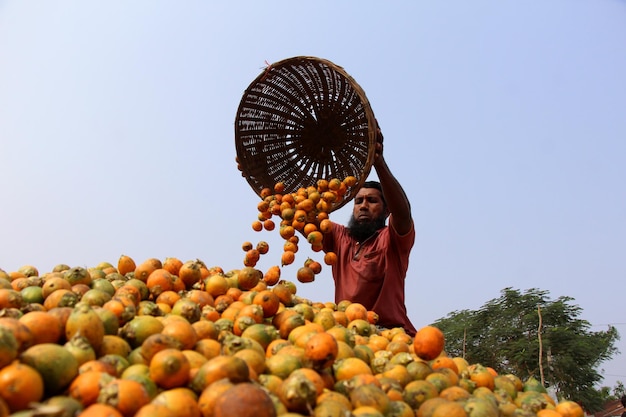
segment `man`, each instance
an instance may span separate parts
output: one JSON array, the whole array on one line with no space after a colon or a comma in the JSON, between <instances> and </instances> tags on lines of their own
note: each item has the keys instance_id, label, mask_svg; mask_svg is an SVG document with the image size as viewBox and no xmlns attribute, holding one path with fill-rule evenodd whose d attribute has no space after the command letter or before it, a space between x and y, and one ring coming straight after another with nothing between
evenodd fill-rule
<instances>
[{"instance_id":1,"label":"man","mask_svg":"<svg viewBox=\"0 0 626 417\"><path fill-rule=\"evenodd\" d=\"M375 158L373 164L380 182L368 181L361 187L354 199L353 213L347 227L339 224L333 224L332 232L325 236L323 250L327 252L331 251L337 254L337 263L333 265L332 272L335 283L335 302L346 300L363 304L367 309L375 311L379 316L378 325L388 328L403 327L407 333L413 336L416 330L407 315L405 303L405 280L410 253L415 239L415 231L409 202L403 189L388 167L383 156L383 138L379 128L378 133ZM390 225L385 225L388 218Z\"/></svg>"}]
</instances>

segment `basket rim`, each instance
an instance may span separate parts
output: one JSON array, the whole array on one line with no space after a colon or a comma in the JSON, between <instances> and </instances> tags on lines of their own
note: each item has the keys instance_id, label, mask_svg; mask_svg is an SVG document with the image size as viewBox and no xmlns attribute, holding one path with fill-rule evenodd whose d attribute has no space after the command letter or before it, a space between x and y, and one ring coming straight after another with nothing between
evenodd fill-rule
<instances>
[{"instance_id":1,"label":"basket rim","mask_svg":"<svg viewBox=\"0 0 626 417\"><path fill-rule=\"evenodd\" d=\"M327 59L306 55L300 55L283 59L270 64L251 82L245 90L237 109L237 114L235 122L235 136L237 151L237 155L242 174L246 179L253 191L262 199L262 188L273 188L274 184L260 184L256 178L251 178L245 171L245 158L242 158L240 144L241 134L238 124L241 115L248 104L246 100L259 85L272 77L272 73L278 69L305 64L321 65L336 73L348 83L351 91L357 96L364 113L367 124L367 156L361 169L356 175L358 183L351 187L352 192L338 203L333 204L331 211L335 211L352 200L354 196L366 181L371 171L375 157L376 131L376 120L370 103L363 89L349 73L342 67ZM285 190L285 192L294 192L297 190Z\"/></svg>"}]
</instances>

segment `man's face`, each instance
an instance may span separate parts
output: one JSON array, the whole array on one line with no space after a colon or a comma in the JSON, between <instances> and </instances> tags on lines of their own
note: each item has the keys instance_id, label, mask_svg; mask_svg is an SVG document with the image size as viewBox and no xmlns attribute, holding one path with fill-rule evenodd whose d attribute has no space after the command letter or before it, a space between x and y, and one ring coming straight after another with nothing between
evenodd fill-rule
<instances>
[{"instance_id":1,"label":"man's face","mask_svg":"<svg viewBox=\"0 0 626 417\"><path fill-rule=\"evenodd\" d=\"M381 192L375 188L361 188L358 192L354 199L353 215L356 222L361 223L370 222L380 218L381 216L386 217L386 211Z\"/></svg>"},{"instance_id":2,"label":"man's face","mask_svg":"<svg viewBox=\"0 0 626 417\"><path fill-rule=\"evenodd\" d=\"M387 213L380 191L374 188L361 188L355 197L354 202L353 214L348 224L348 228L351 236L361 242L374 234L378 230L384 227L387 215Z\"/></svg>"}]
</instances>

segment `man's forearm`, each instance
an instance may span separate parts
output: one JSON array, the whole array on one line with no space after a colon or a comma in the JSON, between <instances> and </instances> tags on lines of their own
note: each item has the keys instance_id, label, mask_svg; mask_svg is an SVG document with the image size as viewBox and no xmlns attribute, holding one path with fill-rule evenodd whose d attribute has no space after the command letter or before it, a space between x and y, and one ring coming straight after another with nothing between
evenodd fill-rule
<instances>
[{"instance_id":1,"label":"man's forearm","mask_svg":"<svg viewBox=\"0 0 626 417\"><path fill-rule=\"evenodd\" d=\"M378 157L373 165L377 173L383 192L386 203L389 210L392 215L393 225L396 230L399 234L404 234L408 232L412 224L412 220L410 203L406 194L403 188L399 182L391 172L382 155Z\"/></svg>"}]
</instances>

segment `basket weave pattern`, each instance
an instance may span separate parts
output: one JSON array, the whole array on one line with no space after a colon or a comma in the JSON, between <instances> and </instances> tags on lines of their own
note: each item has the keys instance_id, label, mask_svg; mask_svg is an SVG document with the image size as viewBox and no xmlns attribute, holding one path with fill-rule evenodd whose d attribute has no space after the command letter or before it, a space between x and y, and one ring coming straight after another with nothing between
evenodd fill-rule
<instances>
[{"instance_id":1,"label":"basket weave pattern","mask_svg":"<svg viewBox=\"0 0 626 417\"><path fill-rule=\"evenodd\" d=\"M312 57L295 57L272 64L250 84L243 96L238 109L235 124L236 152L243 174L254 191L260 195L262 188L272 188L276 182L284 182L286 193L295 192L302 187L315 186L318 180L337 178L342 180L348 176L355 176L358 182L332 210L335 210L351 200L367 178L373 162L376 137L376 123L372 110L363 90L343 69L329 61Z\"/></svg>"}]
</instances>

